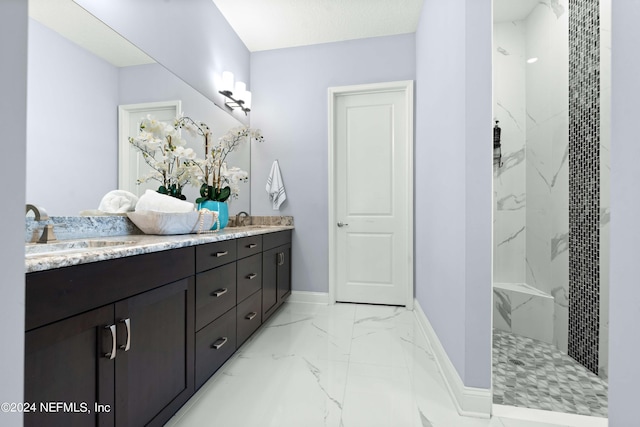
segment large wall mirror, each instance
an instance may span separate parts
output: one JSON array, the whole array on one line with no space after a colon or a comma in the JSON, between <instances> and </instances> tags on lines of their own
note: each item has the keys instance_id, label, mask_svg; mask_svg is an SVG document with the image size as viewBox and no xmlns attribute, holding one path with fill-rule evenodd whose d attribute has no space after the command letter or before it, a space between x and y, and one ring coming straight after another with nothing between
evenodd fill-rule
<instances>
[{"instance_id":1,"label":"large wall mirror","mask_svg":"<svg viewBox=\"0 0 640 427\"><path fill-rule=\"evenodd\" d=\"M149 57L71 0L29 0L29 30L28 107L26 201L44 207L51 216L74 216L83 211L96 209L105 193L119 188L119 162L118 107L122 105L179 101L183 114L210 126L215 141L229 130L242 124L226 111L222 109ZM228 164L250 172L250 144L246 143L228 157ZM239 199L231 200L229 207L231 215L244 210L250 213L250 185L241 182ZM203 140L191 139L188 145L197 150L199 158L204 155ZM192 203L199 194L195 185L183 192Z\"/></svg>"}]
</instances>

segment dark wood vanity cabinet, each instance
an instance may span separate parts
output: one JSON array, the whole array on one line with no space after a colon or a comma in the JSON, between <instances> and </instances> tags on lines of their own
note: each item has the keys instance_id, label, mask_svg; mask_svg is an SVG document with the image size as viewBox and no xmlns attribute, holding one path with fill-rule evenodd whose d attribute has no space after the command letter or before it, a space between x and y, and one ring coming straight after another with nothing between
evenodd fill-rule
<instances>
[{"instance_id":1,"label":"dark wood vanity cabinet","mask_svg":"<svg viewBox=\"0 0 640 427\"><path fill-rule=\"evenodd\" d=\"M26 275L25 402L37 404L34 411L24 413L24 426L161 426L194 394L279 306L290 293L291 230L278 232L32 273Z\"/></svg>"},{"instance_id":2,"label":"dark wood vanity cabinet","mask_svg":"<svg viewBox=\"0 0 640 427\"><path fill-rule=\"evenodd\" d=\"M194 393L193 360L194 303L193 248L186 248L27 274L27 330L25 338L25 402L34 403L36 411L25 413L24 426L128 426L163 425ZM70 304L82 313L60 319L61 314L50 314ZM160 273L139 274L139 267L152 264ZM34 314L45 311L49 317ZM97 308L91 306L100 301Z\"/></svg>"},{"instance_id":3,"label":"dark wood vanity cabinet","mask_svg":"<svg viewBox=\"0 0 640 427\"><path fill-rule=\"evenodd\" d=\"M262 234L229 241L216 242L196 247L196 356L196 389L202 386L246 340L261 325L262 253Z\"/></svg>"},{"instance_id":4,"label":"dark wood vanity cabinet","mask_svg":"<svg viewBox=\"0 0 640 427\"><path fill-rule=\"evenodd\" d=\"M115 319L121 332L117 336L123 338L116 343L120 350L115 360L116 426L126 426L163 425L191 396L194 391L193 368L193 308L193 278L189 278L144 293L115 304ZM123 320L130 319L129 334ZM126 350L128 340L130 349Z\"/></svg>"},{"instance_id":5,"label":"dark wood vanity cabinet","mask_svg":"<svg viewBox=\"0 0 640 427\"><path fill-rule=\"evenodd\" d=\"M236 350L236 265L236 240L229 240L202 245L196 247L196 290L195 379L196 390L202 386Z\"/></svg>"},{"instance_id":6,"label":"dark wood vanity cabinet","mask_svg":"<svg viewBox=\"0 0 640 427\"><path fill-rule=\"evenodd\" d=\"M25 402L29 405L24 414L24 426L114 426L114 407L115 391L114 387L115 361L102 356L109 346L105 330L105 326L113 324L113 306L100 308L27 332L25 338ZM41 405L49 402L85 403L92 413L64 411L61 407L59 412L45 412ZM94 409L96 403L102 404L108 411L96 413Z\"/></svg>"},{"instance_id":7,"label":"dark wood vanity cabinet","mask_svg":"<svg viewBox=\"0 0 640 427\"><path fill-rule=\"evenodd\" d=\"M291 292L291 231L288 230L265 236L263 244L264 249L263 256L262 310L264 323L280 306Z\"/></svg>"}]
</instances>

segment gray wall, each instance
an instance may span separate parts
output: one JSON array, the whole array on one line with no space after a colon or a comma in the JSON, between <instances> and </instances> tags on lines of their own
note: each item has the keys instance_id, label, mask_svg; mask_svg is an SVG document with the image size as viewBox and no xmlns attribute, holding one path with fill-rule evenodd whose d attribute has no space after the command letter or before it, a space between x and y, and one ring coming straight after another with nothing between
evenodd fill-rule
<instances>
[{"instance_id":1,"label":"gray wall","mask_svg":"<svg viewBox=\"0 0 640 427\"><path fill-rule=\"evenodd\" d=\"M461 0L449 1L425 0L416 37L417 88L416 99L416 183L415 194L416 296L465 385L470 387L489 388L491 383L491 350L492 152L491 36L492 32L491 0Z\"/></svg>"},{"instance_id":2,"label":"gray wall","mask_svg":"<svg viewBox=\"0 0 640 427\"><path fill-rule=\"evenodd\" d=\"M288 199L280 208L280 215L294 215L296 227L293 244L293 289L301 291L328 292L328 215L327 200L328 168L328 88L335 86L415 79L415 47L413 34L365 39L251 53L251 79L253 91L252 126L262 129L266 141L252 146L252 215L277 215L271 206L264 187L273 161L278 158Z\"/></svg>"},{"instance_id":3,"label":"gray wall","mask_svg":"<svg viewBox=\"0 0 640 427\"><path fill-rule=\"evenodd\" d=\"M640 288L638 284L638 243L640 239L640 223L637 218L640 207L640 193L638 189L640 181L638 130L640 83L640 52L637 47L640 40L640 2L635 0L617 0L612 3L612 94L611 127L612 131L611 172L611 233L610 288L609 423L610 427L623 427L638 424L638 389L640 382L640 365L637 360L640 349L640 336L637 332L640 321Z\"/></svg>"},{"instance_id":4,"label":"gray wall","mask_svg":"<svg viewBox=\"0 0 640 427\"><path fill-rule=\"evenodd\" d=\"M0 114L5 124L3 132L3 158L7 160L0 169L0 182L4 183L7 189L2 195L2 256L0 256L0 270L2 274L0 285L0 335L5 343L0 358L0 402L23 402L24 318L24 240L26 136L27 66L27 0L5 0L0 2L0 15L4 19L0 29L0 76ZM10 414L0 413L0 425L9 426L22 426L22 414L18 413Z\"/></svg>"},{"instance_id":5,"label":"gray wall","mask_svg":"<svg viewBox=\"0 0 640 427\"><path fill-rule=\"evenodd\" d=\"M117 140L118 68L87 51L34 20L29 19L28 71L27 188L26 196L29 202L45 207L49 215L77 215L81 210L97 208L103 195L117 187Z\"/></svg>"},{"instance_id":6,"label":"gray wall","mask_svg":"<svg viewBox=\"0 0 640 427\"><path fill-rule=\"evenodd\" d=\"M245 81L250 90L249 73L250 54L246 47L211 0L152 1L146 0L111 0L107 2L98 2L91 0L75 0L82 6L150 56L218 105L223 105L223 97L219 94L216 79L225 71L233 72L237 80ZM248 118L243 113L235 112L233 116L244 123L248 123Z\"/></svg>"}]
</instances>

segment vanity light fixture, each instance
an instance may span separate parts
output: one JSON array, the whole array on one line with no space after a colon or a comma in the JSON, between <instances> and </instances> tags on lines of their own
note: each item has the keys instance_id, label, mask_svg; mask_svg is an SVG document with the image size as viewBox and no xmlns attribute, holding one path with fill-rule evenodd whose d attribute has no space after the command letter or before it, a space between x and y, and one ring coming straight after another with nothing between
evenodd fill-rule
<instances>
[{"instance_id":1,"label":"vanity light fixture","mask_svg":"<svg viewBox=\"0 0 640 427\"><path fill-rule=\"evenodd\" d=\"M251 107L251 92L246 90L246 83L239 81L234 83L234 74L225 70L222 75L222 89L218 92L226 97L225 105L231 109L239 108L247 115Z\"/></svg>"}]
</instances>

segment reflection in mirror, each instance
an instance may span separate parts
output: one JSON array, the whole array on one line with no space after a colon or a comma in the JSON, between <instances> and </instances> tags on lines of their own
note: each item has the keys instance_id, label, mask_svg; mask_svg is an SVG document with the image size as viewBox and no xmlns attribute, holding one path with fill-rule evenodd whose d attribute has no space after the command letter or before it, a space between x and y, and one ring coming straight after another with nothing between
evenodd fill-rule
<instances>
[{"instance_id":1,"label":"reflection in mirror","mask_svg":"<svg viewBox=\"0 0 640 427\"><path fill-rule=\"evenodd\" d=\"M85 210L97 209L104 194L119 187L118 140L118 105L180 100L182 112L193 119L207 123L213 131L214 141L233 127L241 126L240 122L133 46L71 0L29 0L28 89L28 107L26 201L46 208L50 216L74 216ZM230 214L245 211L250 212L250 183L241 183L239 198L230 202ZM230 156L228 164L250 172L250 145L246 144ZM202 141L190 140L189 145L198 151L198 157L204 154ZM188 200L193 202L198 195L197 187L189 187L185 192Z\"/></svg>"}]
</instances>

